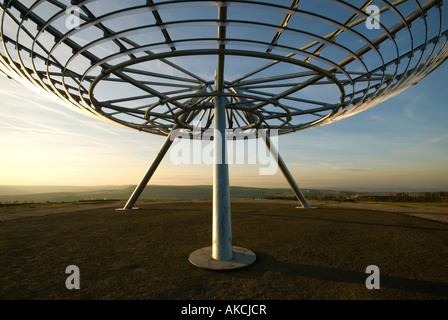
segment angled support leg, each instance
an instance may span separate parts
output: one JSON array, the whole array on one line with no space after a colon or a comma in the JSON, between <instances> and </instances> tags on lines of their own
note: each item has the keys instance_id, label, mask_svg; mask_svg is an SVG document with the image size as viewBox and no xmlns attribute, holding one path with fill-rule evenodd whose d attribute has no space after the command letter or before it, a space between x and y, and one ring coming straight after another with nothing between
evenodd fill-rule
<instances>
[{"instance_id":1,"label":"angled support leg","mask_svg":"<svg viewBox=\"0 0 448 320\"><path fill-rule=\"evenodd\" d=\"M172 135L172 131L167 137L159 151L156 156L153 162L145 175L135 189L133 193L124 207L116 210L128 210L139 209L134 207L135 203L147 185L157 168L169 149L173 142Z\"/></svg>"},{"instance_id":2,"label":"angled support leg","mask_svg":"<svg viewBox=\"0 0 448 320\"><path fill-rule=\"evenodd\" d=\"M311 207L295 181L292 175L275 147L272 143L270 138L264 130L258 130L260 135L265 142L268 149L276 160L279 167L284 176L288 182L299 202L302 208L307 208L307 209L311 208Z\"/></svg>"}]
</instances>

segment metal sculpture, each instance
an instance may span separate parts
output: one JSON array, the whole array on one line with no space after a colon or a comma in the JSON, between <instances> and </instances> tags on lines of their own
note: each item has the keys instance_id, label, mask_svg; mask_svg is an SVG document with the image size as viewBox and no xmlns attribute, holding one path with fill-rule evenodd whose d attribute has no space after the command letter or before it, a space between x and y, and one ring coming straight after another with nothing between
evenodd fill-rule
<instances>
[{"instance_id":1,"label":"metal sculpture","mask_svg":"<svg viewBox=\"0 0 448 320\"><path fill-rule=\"evenodd\" d=\"M240 0L225 1L147 0L122 1L90 0L50 0L24 1L4 0L1 5L1 28L0 71L27 86L31 86L65 106L85 114L141 131L167 137L151 166L123 209L132 208L174 140L172 135L177 129L191 133L196 130L206 133L213 127L214 149L213 239L212 246L191 253L190 260L193 264L210 269L239 268L255 261L255 253L232 245L228 168L226 161L226 143L220 143L216 137L225 137L229 130L252 132L264 139L268 148L276 156L280 168L304 209L310 206L268 136L274 132L280 135L327 124L363 111L401 92L427 75L448 58L446 17L447 5L438 0L355 1L329 0L258 1Z\"/></svg>"}]
</instances>

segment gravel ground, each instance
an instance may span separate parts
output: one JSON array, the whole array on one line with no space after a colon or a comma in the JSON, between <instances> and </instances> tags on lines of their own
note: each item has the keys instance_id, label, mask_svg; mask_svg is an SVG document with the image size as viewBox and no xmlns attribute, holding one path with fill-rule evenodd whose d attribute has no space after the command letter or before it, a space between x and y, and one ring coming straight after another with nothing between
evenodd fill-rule
<instances>
[{"instance_id":1,"label":"gravel ground","mask_svg":"<svg viewBox=\"0 0 448 320\"><path fill-rule=\"evenodd\" d=\"M140 210L116 211L117 203L2 210L0 214L0 300L7 300L230 300L448 300L448 224L430 219L446 218L448 209L437 207L384 205L348 203L311 202L317 209L307 210L297 209L294 201L232 201L233 245L248 248L257 254L257 261L249 267L231 271L211 271L194 267L188 260L189 254L197 249L211 245L211 214L212 206L211 201L139 202ZM66 289L66 267L74 264L80 269L80 290ZM379 268L380 289L366 289L366 268L372 264Z\"/></svg>"}]
</instances>

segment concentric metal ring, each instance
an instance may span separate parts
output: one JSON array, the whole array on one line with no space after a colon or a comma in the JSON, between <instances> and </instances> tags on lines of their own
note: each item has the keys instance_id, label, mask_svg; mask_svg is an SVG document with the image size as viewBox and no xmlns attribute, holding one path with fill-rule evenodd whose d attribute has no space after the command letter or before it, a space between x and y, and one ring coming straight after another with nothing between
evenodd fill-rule
<instances>
[{"instance_id":1,"label":"concentric metal ring","mask_svg":"<svg viewBox=\"0 0 448 320\"><path fill-rule=\"evenodd\" d=\"M198 125L206 130L213 119L211 107L217 95L214 83L214 72L218 57L225 57L224 77L229 129L277 129L280 135L333 122L367 109L401 92L430 73L448 58L447 40L448 32L447 22L443 19L448 13L447 5L438 0L357 1L327 0L258 1L242 0L223 1L151 0L136 0L131 2L98 0L19 1L7 0L0 4L1 26L0 70L22 83L36 87L69 108L132 128L154 134L167 135L175 126L190 130ZM369 28L374 20L367 9L376 3L380 18L377 28ZM220 6L226 6L226 16L217 16Z\"/></svg>"}]
</instances>

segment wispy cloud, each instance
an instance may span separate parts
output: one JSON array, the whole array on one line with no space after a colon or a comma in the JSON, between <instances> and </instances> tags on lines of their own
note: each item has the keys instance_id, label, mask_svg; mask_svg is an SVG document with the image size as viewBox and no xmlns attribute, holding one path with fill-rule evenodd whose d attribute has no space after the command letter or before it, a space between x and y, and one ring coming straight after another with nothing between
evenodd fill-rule
<instances>
[{"instance_id":1,"label":"wispy cloud","mask_svg":"<svg viewBox=\"0 0 448 320\"><path fill-rule=\"evenodd\" d=\"M431 138L426 141L428 143L434 143L447 142L448 140L448 133L437 137Z\"/></svg>"},{"instance_id":2,"label":"wispy cloud","mask_svg":"<svg viewBox=\"0 0 448 320\"><path fill-rule=\"evenodd\" d=\"M52 102L45 101L33 92L24 90L18 91L14 86L0 87L0 96L2 96L4 102L3 111L0 115L3 127L41 136L47 134L47 138L53 136L68 136L76 138L82 138L89 143L95 143L102 146L110 148L116 145L117 140L125 141L124 144L137 146L141 149L154 151L157 149L149 143L142 143L142 141L134 138L130 130L110 123L100 122L101 119L94 119L67 109ZM99 135L98 132L104 133L106 135ZM53 105L48 106L49 102ZM112 145L111 140L115 141Z\"/></svg>"}]
</instances>

